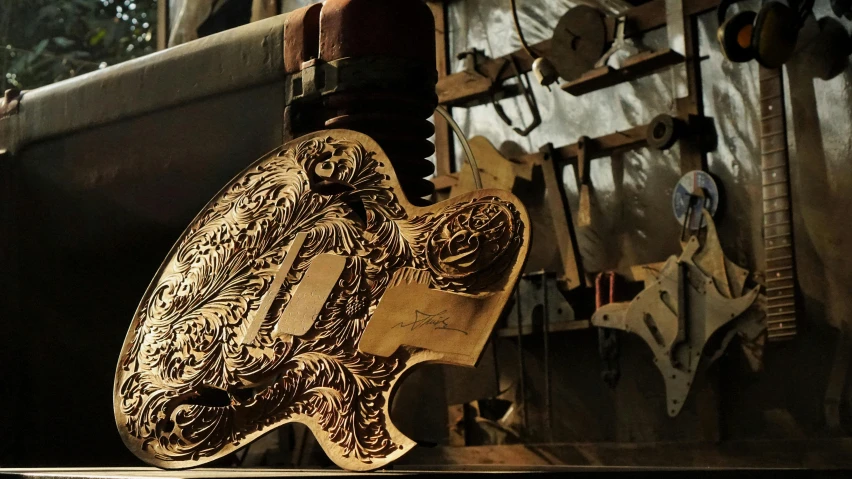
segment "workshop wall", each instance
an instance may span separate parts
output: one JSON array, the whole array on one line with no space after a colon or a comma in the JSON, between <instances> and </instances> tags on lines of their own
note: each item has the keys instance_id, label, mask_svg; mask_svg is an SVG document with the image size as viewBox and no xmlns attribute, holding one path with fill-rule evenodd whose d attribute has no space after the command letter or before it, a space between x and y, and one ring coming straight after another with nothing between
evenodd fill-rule
<instances>
[{"instance_id":1,"label":"workshop wall","mask_svg":"<svg viewBox=\"0 0 852 479\"><path fill-rule=\"evenodd\" d=\"M764 372L750 373L743 355L736 346L697 383L681 415L671 420L665 413L665 393L647 346L634 338L622 335L620 382L611 389L601 379L595 330L554 334L546 357L539 337L524 338L528 441L674 441L818 436L824 432L823 401L839 328L852 332L852 259L846 254L851 234L846 212L852 210L852 173L847 165L852 148L852 70L844 66L841 73L828 80L813 77L824 68L818 62L824 41L816 24L809 24L800 36L800 53L787 65L785 78L796 249L799 283L806 315L799 339L787 344L767 346ZM723 200L716 218L722 244L728 258L756 273L759 282L763 268L760 150L760 119L756 63L735 64L724 60L716 41L717 19L714 11L698 17L704 113L714 119L718 137L717 148L708 154L708 167L722 188ZM678 146L664 153L642 148L591 162L592 225L577 230L579 247L587 272L614 270L627 274L631 265L658 262L679 251L680 227L672 214L671 193L681 173ZM502 122L491 105L453 109L453 115L468 136L484 135L509 158L536 151L548 142L560 146L576 142L581 135L593 137L647 123L659 113L673 113L679 67L575 98L554 85L550 91L533 83L542 118L542 126L523 138ZM488 350L476 374L453 369L422 368L402 383L394 420L403 432L418 439L445 443L448 439L440 419L446 409L438 398L441 382L447 391L487 391L485 376L499 372L501 397L522 405L518 386L517 341L507 338L497 342L496 354ZM463 51L478 47L492 58L520 49L507 0L467 0L447 3L450 58ZM549 38L559 17L576 3L563 0L518 0L521 24L530 44ZM549 431L542 418L544 361L552 368L553 423ZM525 101L516 98L500 102L517 127L531 120ZM630 44L633 51L664 47L668 39L661 28ZM569 167L563 173L573 214L577 212L577 184ZM283 13L315 2L308 0L282 0ZM828 16L828 0L819 0L814 8L817 19ZM760 1L739 2L730 12L759 8ZM169 0L173 11L184 0ZM461 71L461 62L453 60L453 71ZM851 25L829 18L848 31ZM457 141L455 158L464 158ZM520 427L524 421L519 415L514 425ZM420 418L404 412L418 410Z\"/></svg>"},{"instance_id":2,"label":"workshop wall","mask_svg":"<svg viewBox=\"0 0 852 479\"><path fill-rule=\"evenodd\" d=\"M847 215L852 174L847 166L852 140L849 68L830 80L815 79L820 28L810 23L800 36L800 53L787 65L786 86L795 237L800 286L806 314L797 341L767 346L764 372L751 373L737 347L709 372L709 384L696 385L682 414L673 420L664 415L663 386L645 345L625 336L621 353L622 380L612 391L600 381L595 334L562 332L551 341L551 356L545 359L538 339L525 340L530 428L542 423L542 360L551 361L554 428L549 437L540 427L530 435L535 439L565 441L651 441L813 436L824 430L822 406L839 326L850 330L852 262L845 252L850 240ZM717 149L708 154L708 166L724 193L716 219L725 253L735 262L756 273L755 280L762 281L763 262L760 151L760 119L756 63L736 64L724 60L716 41L717 18L714 11L698 17L705 114L714 118L718 136ZM592 162L592 225L577 230L579 248L588 272L612 270L627 274L631 265L662 261L679 251L680 226L672 214L671 193L680 173L678 146L666 152L639 149ZM551 92L533 82L543 124L525 139L501 121L490 104L452 112L468 136L484 135L509 158L536 151L547 142L559 146L576 142L581 135L593 137L647 123L659 113L674 113L676 68L575 98L554 86ZM468 0L449 4L448 25L452 55L477 47L493 58L520 49L507 0ZM560 16L573 4L565 1L518 0L521 23L530 44L547 39ZM514 341L500 341L501 389L515 385L518 374ZM500 102L516 126L529 123L531 117L521 97ZM633 49L665 47L665 29L644 36ZM576 217L578 188L571 167L563 173L572 209ZM819 1L815 9L817 19L829 14L828 2ZM759 9L759 1L740 2L733 10ZM705 412L720 406L719 416ZM456 159L465 157L456 144ZM461 62L455 61L453 72L461 70ZM519 399L517 392L502 397Z\"/></svg>"},{"instance_id":3,"label":"workshop wall","mask_svg":"<svg viewBox=\"0 0 852 479\"><path fill-rule=\"evenodd\" d=\"M798 55L789 64L787 87L794 92L787 105L797 249L801 287L813 319L839 327L850 320L852 262L841 247L850 240L846 217L851 198L844 194L852 177L847 165L852 145L850 114L850 68L829 81L812 78L813 67L807 53ZM714 11L698 17L705 113L714 118L719 138L717 149L707 155L709 169L720 181L726 194L717 219L724 249L733 260L753 271L762 269L759 123L757 63L732 63L723 59L716 40L717 19ZM676 239L680 229L671 211L671 191L680 174L677 146L665 153L641 148L608 160L593 161L591 166L593 225L577 230L583 262L589 272L616 269L625 273L630 265L661 261L679 250ZM673 69L575 98L553 86L551 91L532 82L542 117L542 125L524 139L501 121L490 104L452 112L468 136L484 135L507 156L536 151L547 142L559 146L575 142L580 135L594 137L646 123L659 113L674 113ZM493 58L521 48L514 29L508 0L471 0L449 4L448 26L452 59L457 53L477 47ZM558 19L574 3L565 1L518 0L519 16L525 34L531 44L549 38ZM517 125L531 120L524 100L516 98L502 101L504 109ZM647 34L634 48L665 46L664 28ZM570 167L564 176L572 207L576 211L577 185ZM759 2L749 1L735 4L731 12L759 8ZM815 15L820 19L830 13L828 2L816 2ZM807 51L812 38L803 30L798 50ZM456 144L456 159L464 156ZM462 62L456 62L454 71L460 71Z\"/></svg>"}]
</instances>

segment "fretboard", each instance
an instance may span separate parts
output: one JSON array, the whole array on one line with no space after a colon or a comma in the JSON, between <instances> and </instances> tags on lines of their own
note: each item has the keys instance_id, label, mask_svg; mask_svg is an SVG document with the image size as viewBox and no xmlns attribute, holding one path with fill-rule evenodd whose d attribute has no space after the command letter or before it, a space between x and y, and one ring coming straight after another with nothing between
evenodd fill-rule
<instances>
[{"instance_id":1,"label":"fretboard","mask_svg":"<svg viewBox=\"0 0 852 479\"><path fill-rule=\"evenodd\" d=\"M763 227L766 264L767 321L769 341L788 340L796 335L796 284L787 142L784 103L782 70L759 67L761 122L761 154L763 209Z\"/></svg>"}]
</instances>

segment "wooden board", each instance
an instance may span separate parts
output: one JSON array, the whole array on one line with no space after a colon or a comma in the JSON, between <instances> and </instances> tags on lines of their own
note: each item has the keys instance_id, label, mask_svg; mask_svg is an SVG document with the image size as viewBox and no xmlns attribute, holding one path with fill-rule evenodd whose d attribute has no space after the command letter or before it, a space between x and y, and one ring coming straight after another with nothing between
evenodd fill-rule
<instances>
[{"instance_id":1,"label":"wooden board","mask_svg":"<svg viewBox=\"0 0 852 479\"><path fill-rule=\"evenodd\" d=\"M726 441L718 444L689 442L609 443L578 443L487 446L456 448L444 447L418 450L403 461L403 468L448 466L454 468L482 465L492 468L508 468L522 466L542 468L549 466L640 468L700 468L705 472L710 468L741 468L852 469L852 438L839 439Z\"/></svg>"}]
</instances>

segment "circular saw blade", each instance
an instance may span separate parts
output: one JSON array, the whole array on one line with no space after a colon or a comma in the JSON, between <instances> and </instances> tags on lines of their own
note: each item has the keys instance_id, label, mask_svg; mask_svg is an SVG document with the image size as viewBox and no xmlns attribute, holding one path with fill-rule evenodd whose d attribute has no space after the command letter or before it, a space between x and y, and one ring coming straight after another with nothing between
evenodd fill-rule
<instances>
[{"instance_id":1,"label":"circular saw blade","mask_svg":"<svg viewBox=\"0 0 852 479\"><path fill-rule=\"evenodd\" d=\"M711 175L701 170L694 170L686 173L677 183L672 194L672 204L674 215L680 224L683 225L690 207L690 198L697 193L699 189L703 190L703 194L708 201L704 206L713 217L718 209L720 196L718 187L715 181ZM701 227L708 225L701 215L701 205L692 205L693 209L693 221L701 221Z\"/></svg>"},{"instance_id":2,"label":"circular saw blade","mask_svg":"<svg viewBox=\"0 0 852 479\"><path fill-rule=\"evenodd\" d=\"M563 79L567 81L575 80L594 67L595 62L604 54L606 47L606 28L604 14L595 8L583 5L579 5L571 9L561 17L554 31L552 38L550 59Z\"/></svg>"}]
</instances>

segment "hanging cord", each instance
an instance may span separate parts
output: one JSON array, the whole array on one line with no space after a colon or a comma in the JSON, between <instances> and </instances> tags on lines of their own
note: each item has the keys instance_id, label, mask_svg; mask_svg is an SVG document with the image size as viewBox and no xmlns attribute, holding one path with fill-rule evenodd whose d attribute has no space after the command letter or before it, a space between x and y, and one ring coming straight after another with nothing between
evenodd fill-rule
<instances>
[{"instance_id":1,"label":"hanging cord","mask_svg":"<svg viewBox=\"0 0 852 479\"><path fill-rule=\"evenodd\" d=\"M461 144L472 170L474 181L477 189L483 189L479 168L475 158L466 137L461 130L459 126L445 108L439 105L436 110L448 123L458 138Z\"/></svg>"},{"instance_id":2,"label":"hanging cord","mask_svg":"<svg viewBox=\"0 0 852 479\"><path fill-rule=\"evenodd\" d=\"M534 60L539 58L539 55L533 51L527 42L524 36L520 25L516 2L516 0L510 0L511 7L514 24L516 31L521 43L522 47Z\"/></svg>"}]
</instances>

